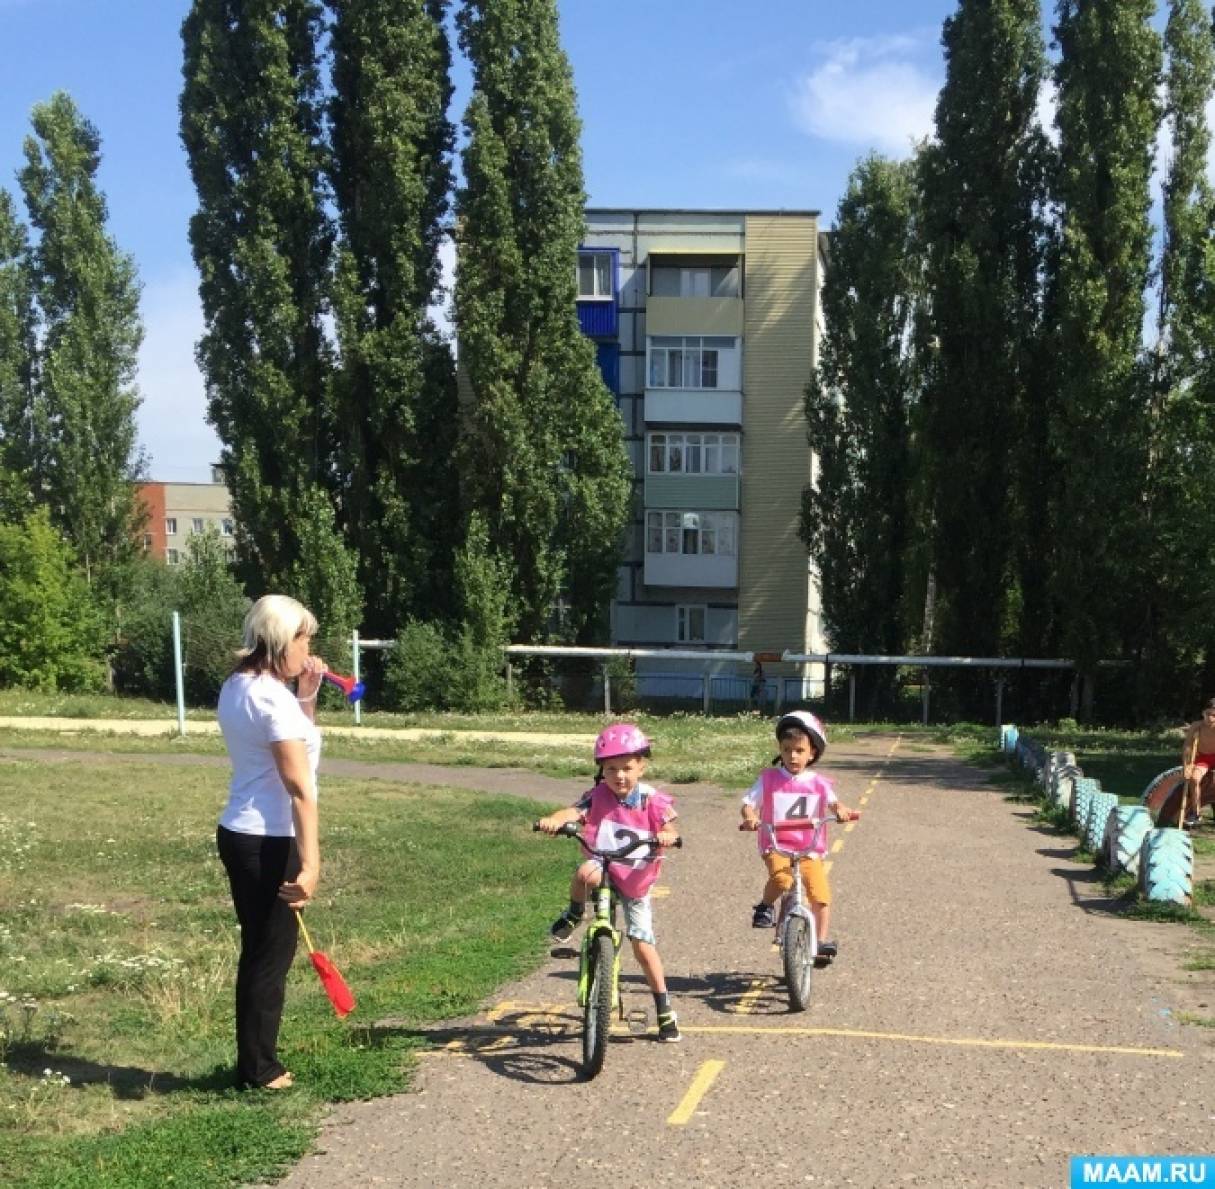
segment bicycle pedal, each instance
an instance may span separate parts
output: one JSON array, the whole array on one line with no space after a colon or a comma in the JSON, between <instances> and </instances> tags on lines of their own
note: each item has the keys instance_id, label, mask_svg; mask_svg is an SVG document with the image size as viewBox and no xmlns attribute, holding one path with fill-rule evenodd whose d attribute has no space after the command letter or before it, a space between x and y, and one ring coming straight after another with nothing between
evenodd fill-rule
<instances>
[{"instance_id":1,"label":"bicycle pedal","mask_svg":"<svg viewBox=\"0 0 1215 1189\"><path fill-rule=\"evenodd\" d=\"M626 1022L631 1035L643 1035L649 1030L648 1015L643 1009L632 1009L626 1015Z\"/></svg>"}]
</instances>

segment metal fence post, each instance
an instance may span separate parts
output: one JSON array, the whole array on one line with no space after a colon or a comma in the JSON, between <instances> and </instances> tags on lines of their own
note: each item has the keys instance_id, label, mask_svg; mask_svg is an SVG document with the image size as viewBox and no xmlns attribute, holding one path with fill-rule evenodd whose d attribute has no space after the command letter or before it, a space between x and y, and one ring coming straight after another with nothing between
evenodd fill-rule
<instances>
[{"instance_id":1,"label":"metal fence post","mask_svg":"<svg viewBox=\"0 0 1215 1189\"><path fill-rule=\"evenodd\" d=\"M602 670L603 674L604 712L606 716L611 716L611 695L610 674L608 664L605 663Z\"/></svg>"},{"instance_id":2,"label":"metal fence post","mask_svg":"<svg viewBox=\"0 0 1215 1189\"><path fill-rule=\"evenodd\" d=\"M712 678L710 673L706 671L702 676L702 701L703 713L707 718L711 712L711 682ZM761 689L760 697L762 701L762 689Z\"/></svg>"},{"instance_id":3,"label":"metal fence post","mask_svg":"<svg viewBox=\"0 0 1215 1189\"><path fill-rule=\"evenodd\" d=\"M1004 676L998 676L995 683L996 689L996 700L995 707L996 711L995 720L995 724L998 729L1001 725L1003 716L1002 707L1004 683Z\"/></svg>"},{"instance_id":4,"label":"metal fence post","mask_svg":"<svg viewBox=\"0 0 1215 1189\"><path fill-rule=\"evenodd\" d=\"M849 669L849 723L855 722L856 677L856 672L855 667Z\"/></svg>"},{"instance_id":5,"label":"metal fence post","mask_svg":"<svg viewBox=\"0 0 1215 1189\"><path fill-rule=\"evenodd\" d=\"M513 666L508 658L505 667L505 677L507 700L510 701L513 699Z\"/></svg>"},{"instance_id":6,"label":"metal fence post","mask_svg":"<svg viewBox=\"0 0 1215 1189\"><path fill-rule=\"evenodd\" d=\"M927 668L923 670L922 687L922 725L927 727L929 720L930 686L930 672Z\"/></svg>"},{"instance_id":7,"label":"metal fence post","mask_svg":"<svg viewBox=\"0 0 1215 1189\"><path fill-rule=\"evenodd\" d=\"M174 665L179 736L184 737L186 733L184 687L184 673L182 655L181 624L179 611L174 610L172 614L172 622Z\"/></svg>"},{"instance_id":8,"label":"metal fence post","mask_svg":"<svg viewBox=\"0 0 1215 1189\"><path fill-rule=\"evenodd\" d=\"M360 650L359 633L357 629L353 629L351 641L352 654L353 677L356 684L360 681ZM354 719L355 725L361 725L362 698L354 703Z\"/></svg>"}]
</instances>

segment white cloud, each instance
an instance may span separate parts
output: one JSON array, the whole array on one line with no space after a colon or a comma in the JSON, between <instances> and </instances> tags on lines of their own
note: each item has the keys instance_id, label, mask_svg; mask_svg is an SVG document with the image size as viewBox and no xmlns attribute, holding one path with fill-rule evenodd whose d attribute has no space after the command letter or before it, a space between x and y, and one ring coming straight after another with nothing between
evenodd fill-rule
<instances>
[{"instance_id":1,"label":"white cloud","mask_svg":"<svg viewBox=\"0 0 1215 1189\"><path fill-rule=\"evenodd\" d=\"M138 383L143 400L138 416L141 443L150 455L148 477L161 481L206 482L210 480L210 464L219 458L220 445L213 429L205 422L205 399L203 379L194 359L194 348L203 331L203 319L197 291L197 279L192 270L185 269L145 284L141 305L146 335L139 356Z\"/></svg>"},{"instance_id":2,"label":"white cloud","mask_svg":"<svg viewBox=\"0 0 1215 1189\"><path fill-rule=\"evenodd\" d=\"M815 49L822 62L801 76L794 85L787 101L796 124L812 136L908 156L916 142L930 135L939 85L939 57L933 58L931 71L924 64L930 42L927 37L893 36L878 38L857 38L820 43Z\"/></svg>"}]
</instances>

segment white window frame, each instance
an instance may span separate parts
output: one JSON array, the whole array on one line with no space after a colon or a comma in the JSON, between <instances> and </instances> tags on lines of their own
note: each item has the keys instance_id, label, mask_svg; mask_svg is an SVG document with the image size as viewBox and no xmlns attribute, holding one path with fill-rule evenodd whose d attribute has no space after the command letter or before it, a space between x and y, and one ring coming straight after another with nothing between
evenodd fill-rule
<instances>
[{"instance_id":1,"label":"white window frame","mask_svg":"<svg viewBox=\"0 0 1215 1189\"><path fill-rule=\"evenodd\" d=\"M579 250L576 268L577 301L610 301L614 299L614 266L613 253L591 249ZM591 259L592 279L592 292L588 293L583 292L582 271L584 258ZM604 268L607 276L600 276ZM602 286L606 286L606 292L600 291Z\"/></svg>"},{"instance_id":2,"label":"white window frame","mask_svg":"<svg viewBox=\"0 0 1215 1189\"><path fill-rule=\"evenodd\" d=\"M175 566L180 563L180 554L178 549L174 548L170 548L166 550L166 564Z\"/></svg>"},{"instance_id":3,"label":"white window frame","mask_svg":"<svg viewBox=\"0 0 1215 1189\"><path fill-rule=\"evenodd\" d=\"M703 432L678 432L660 431L647 434L646 461L647 474L694 475L739 475L740 437L739 433Z\"/></svg>"},{"instance_id":4,"label":"white window frame","mask_svg":"<svg viewBox=\"0 0 1215 1189\"><path fill-rule=\"evenodd\" d=\"M676 622L676 642L681 643L707 643L707 604L680 604L675 606ZM694 620L698 615L700 623L700 635L695 634L693 630Z\"/></svg>"},{"instance_id":5,"label":"white window frame","mask_svg":"<svg viewBox=\"0 0 1215 1189\"><path fill-rule=\"evenodd\" d=\"M221 536L227 538L233 537L234 533L234 521L230 518L223 518L220 523L220 528Z\"/></svg>"},{"instance_id":6,"label":"white window frame","mask_svg":"<svg viewBox=\"0 0 1215 1189\"><path fill-rule=\"evenodd\" d=\"M177 517L166 517L165 522L165 530L167 536L177 536Z\"/></svg>"},{"instance_id":7,"label":"white window frame","mask_svg":"<svg viewBox=\"0 0 1215 1189\"><path fill-rule=\"evenodd\" d=\"M192 520L192 532L195 534L202 534L205 530L205 518L201 517L194 517Z\"/></svg>"},{"instance_id":8,"label":"white window frame","mask_svg":"<svg viewBox=\"0 0 1215 1189\"><path fill-rule=\"evenodd\" d=\"M723 351L737 351L737 338L733 336L652 336L648 339L646 375L648 388L707 390L718 390L721 372L720 357ZM721 344L728 339L732 345L728 348ZM713 342L712 346L705 346L706 341Z\"/></svg>"},{"instance_id":9,"label":"white window frame","mask_svg":"<svg viewBox=\"0 0 1215 1189\"><path fill-rule=\"evenodd\" d=\"M645 532L645 552L652 554L676 554L684 556L737 556L737 513L716 511L683 511L650 509L646 511ZM658 548L651 547L657 542Z\"/></svg>"}]
</instances>

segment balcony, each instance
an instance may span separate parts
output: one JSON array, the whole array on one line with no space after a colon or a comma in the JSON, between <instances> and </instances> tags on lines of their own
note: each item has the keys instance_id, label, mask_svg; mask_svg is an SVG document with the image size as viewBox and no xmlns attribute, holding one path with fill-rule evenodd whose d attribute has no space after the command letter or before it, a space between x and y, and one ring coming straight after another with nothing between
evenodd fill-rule
<instances>
[{"instance_id":1,"label":"balcony","mask_svg":"<svg viewBox=\"0 0 1215 1189\"><path fill-rule=\"evenodd\" d=\"M646 334L651 335L701 335L742 337L744 331L744 308L742 299L735 297L683 297L650 295L646 304Z\"/></svg>"},{"instance_id":2,"label":"balcony","mask_svg":"<svg viewBox=\"0 0 1215 1189\"><path fill-rule=\"evenodd\" d=\"M644 417L647 423L670 423L721 426L742 426L742 391L735 389L675 389L646 387Z\"/></svg>"},{"instance_id":3,"label":"balcony","mask_svg":"<svg viewBox=\"0 0 1215 1189\"><path fill-rule=\"evenodd\" d=\"M736 474L706 475L676 475L647 473L645 481L645 507L652 508L694 510L739 510L740 477Z\"/></svg>"},{"instance_id":4,"label":"balcony","mask_svg":"<svg viewBox=\"0 0 1215 1189\"><path fill-rule=\"evenodd\" d=\"M644 583L648 586L707 588L736 588L738 583L738 564L736 555L698 555L646 552L644 563Z\"/></svg>"}]
</instances>

